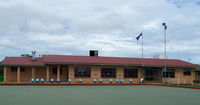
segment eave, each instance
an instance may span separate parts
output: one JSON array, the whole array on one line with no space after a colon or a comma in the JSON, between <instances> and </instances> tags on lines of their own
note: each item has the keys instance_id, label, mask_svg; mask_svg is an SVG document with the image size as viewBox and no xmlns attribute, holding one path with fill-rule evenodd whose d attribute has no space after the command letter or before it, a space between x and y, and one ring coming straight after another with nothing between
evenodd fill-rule
<instances>
[{"instance_id":1,"label":"eave","mask_svg":"<svg viewBox=\"0 0 200 105\"><path fill-rule=\"evenodd\" d=\"M40 66L41 67L46 65L37 65L25 64L0 64L3 66L26 66L30 67L35 66Z\"/></svg>"},{"instance_id":2,"label":"eave","mask_svg":"<svg viewBox=\"0 0 200 105\"><path fill-rule=\"evenodd\" d=\"M63 64L72 65L90 65L103 66L101 65L110 66L128 66L143 67L164 67L164 65L149 65L135 64L119 64L105 63L88 63L74 62L46 62L45 64L49 65L50 64L56 65L57 64L61 64L65 65ZM185 67L183 68L190 67L199 67L197 66L193 66L179 65L167 65L167 67Z\"/></svg>"}]
</instances>

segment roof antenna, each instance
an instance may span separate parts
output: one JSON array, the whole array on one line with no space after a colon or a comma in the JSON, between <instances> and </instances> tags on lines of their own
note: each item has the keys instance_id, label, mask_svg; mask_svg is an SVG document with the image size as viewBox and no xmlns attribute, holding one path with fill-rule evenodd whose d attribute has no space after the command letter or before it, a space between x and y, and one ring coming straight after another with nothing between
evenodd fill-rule
<instances>
[{"instance_id":1,"label":"roof antenna","mask_svg":"<svg viewBox=\"0 0 200 105\"><path fill-rule=\"evenodd\" d=\"M36 59L35 60L36 51L34 49L32 52L32 60L35 61Z\"/></svg>"}]
</instances>

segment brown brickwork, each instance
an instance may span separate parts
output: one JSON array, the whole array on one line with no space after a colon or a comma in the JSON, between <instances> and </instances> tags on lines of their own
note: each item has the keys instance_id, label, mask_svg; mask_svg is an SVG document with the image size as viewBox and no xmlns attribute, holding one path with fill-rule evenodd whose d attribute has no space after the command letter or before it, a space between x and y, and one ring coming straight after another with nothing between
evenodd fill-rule
<instances>
[{"instance_id":1,"label":"brown brickwork","mask_svg":"<svg viewBox=\"0 0 200 105\"><path fill-rule=\"evenodd\" d=\"M112 84L117 83L116 79L123 79L123 83L126 84L128 84L130 79L133 80L133 83L140 83L140 79L143 78L145 73L143 68L141 67L136 67L116 66L102 66L104 65L99 66L79 65L48 65L50 66L38 67L24 67L25 69L25 71L20 70L20 67L18 67L17 71L11 71L11 67L9 66L4 66L4 82L30 82L32 77L33 78L36 79L36 78L40 79L43 78L46 82L46 80L55 79L59 78L60 79L62 83L69 83L67 82L66 82L68 78L72 79L72 83L76 84L80 84L78 80L81 79L82 79L81 85L82 84L90 84L94 83L93 79L97 79L96 83L100 83L99 80L102 79L104 84L110 84L110 79L112 79ZM166 82L171 83L175 83L175 82L183 84L191 84L196 77L195 76L195 72L193 71L192 70L191 75L187 76L184 76L183 74L183 70L186 68L176 68L175 71L175 78L166 78ZM89 78L75 78L74 75L74 68L76 67L90 67L91 69L91 77ZM101 68L103 68L104 67L109 67L116 68L116 78L102 78L101 75ZM124 78L124 68L138 68L138 77L136 78ZM157 70L157 72L155 69L154 74L154 78L161 80L162 72ZM53 74L52 69L53 67L57 67L57 74Z\"/></svg>"}]
</instances>

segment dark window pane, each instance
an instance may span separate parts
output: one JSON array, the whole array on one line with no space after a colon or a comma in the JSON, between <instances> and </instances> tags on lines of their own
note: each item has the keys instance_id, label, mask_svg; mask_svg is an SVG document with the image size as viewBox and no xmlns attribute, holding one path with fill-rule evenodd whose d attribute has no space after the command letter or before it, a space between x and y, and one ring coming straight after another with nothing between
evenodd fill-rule
<instances>
[{"instance_id":1,"label":"dark window pane","mask_svg":"<svg viewBox=\"0 0 200 105\"><path fill-rule=\"evenodd\" d=\"M167 69L165 73L165 70L163 73L163 77L168 78L175 78L175 70L173 69Z\"/></svg>"},{"instance_id":2,"label":"dark window pane","mask_svg":"<svg viewBox=\"0 0 200 105\"><path fill-rule=\"evenodd\" d=\"M20 67L20 72L25 72L25 68L24 67Z\"/></svg>"},{"instance_id":3,"label":"dark window pane","mask_svg":"<svg viewBox=\"0 0 200 105\"><path fill-rule=\"evenodd\" d=\"M79 78L90 78L90 68L88 67L75 67L75 77L77 78L81 77Z\"/></svg>"},{"instance_id":4,"label":"dark window pane","mask_svg":"<svg viewBox=\"0 0 200 105\"><path fill-rule=\"evenodd\" d=\"M53 67L52 69L52 73L53 75L57 75L57 67Z\"/></svg>"},{"instance_id":5,"label":"dark window pane","mask_svg":"<svg viewBox=\"0 0 200 105\"><path fill-rule=\"evenodd\" d=\"M116 68L101 68L101 77L109 77L107 78L112 77L110 78L116 77Z\"/></svg>"},{"instance_id":6,"label":"dark window pane","mask_svg":"<svg viewBox=\"0 0 200 105\"><path fill-rule=\"evenodd\" d=\"M65 67L62 67L61 65L60 70L60 75L62 75L63 71L64 69L65 71Z\"/></svg>"},{"instance_id":7,"label":"dark window pane","mask_svg":"<svg viewBox=\"0 0 200 105\"><path fill-rule=\"evenodd\" d=\"M200 75L200 71L199 72L198 70L197 75Z\"/></svg>"},{"instance_id":8,"label":"dark window pane","mask_svg":"<svg viewBox=\"0 0 200 105\"><path fill-rule=\"evenodd\" d=\"M11 67L11 72L17 72L17 67Z\"/></svg>"},{"instance_id":9,"label":"dark window pane","mask_svg":"<svg viewBox=\"0 0 200 105\"><path fill-rule=\"evenodd\" d=\"M124 77L127 78L137 78L138 76L138 70L137 69L129 68L125 68L124 71Z\"/></svg>"},{"instance_id":10,"label":"dark window pane","mask_svg":"<svg viewBox=\"0 0 200 105\"><path fill-rule=\"evenodd\" d=\"M183 73L185 76L190 76L191 75L191 71L189 70L184 70Z\"/></svg>"}]
</instances>

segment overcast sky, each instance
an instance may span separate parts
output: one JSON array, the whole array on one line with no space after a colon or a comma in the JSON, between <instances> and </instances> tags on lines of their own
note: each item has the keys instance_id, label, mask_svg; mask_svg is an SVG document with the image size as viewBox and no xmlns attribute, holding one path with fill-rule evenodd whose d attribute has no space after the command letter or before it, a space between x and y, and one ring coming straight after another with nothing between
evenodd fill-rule
<instances>
[{"instance_id":1,"label":"overcast sky","mask_svg":"<svg viewBox=\"0 0 200 105\"><path fill-rule=\"evenodd\" d=\"M167 34L167 52L168 58L175 59L180 59L200 64L200 0L120 0L0 0L0 60L4 59L5 56L20 56L21 54L28 53L30 54L32 50L37 50L37 55L42 54L58 54L81 55L87 56L90 49L99 50L99 55L102 56L131 57L141 57L141 40L138 41L134 38L139 35L141 31L143 32L144 44L144 57L152 58L153 55L158 54L163 54L164 50L164 40L162 23L165 21L168 27Z\"/></svg>"}]
</instances>

